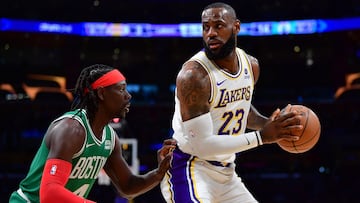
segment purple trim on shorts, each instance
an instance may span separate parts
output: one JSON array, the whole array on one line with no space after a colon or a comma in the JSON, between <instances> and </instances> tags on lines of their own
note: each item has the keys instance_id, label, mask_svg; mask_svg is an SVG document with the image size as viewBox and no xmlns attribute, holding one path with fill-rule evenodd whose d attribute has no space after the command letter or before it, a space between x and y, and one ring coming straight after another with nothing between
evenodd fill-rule
<instances>
[{"instance_id":1,"label":"purple trim on shorts","mask_svg":"<svg viewBox=\"0 0 360 203\"><path fill-rule=\"evenodd\" d=\"M187 174L191 175L189 166L194 159L194 157L189 154L183 153L180 149L176 148L173 153L172 167L170 168L169 172L171 175L170 181L172 186L172 192L173 198L175 202L184 203L193 203L190 196L192 194L194 194L194 189L193 185L192 178L187 176ZM193 200L194 198L196 203L200 203L200 202L197 198L193 196ZM191 186L189 187L188 182L188 178L191 182ZM189 188L193 191L190 193Z\"/></svg>"}]
</instances>

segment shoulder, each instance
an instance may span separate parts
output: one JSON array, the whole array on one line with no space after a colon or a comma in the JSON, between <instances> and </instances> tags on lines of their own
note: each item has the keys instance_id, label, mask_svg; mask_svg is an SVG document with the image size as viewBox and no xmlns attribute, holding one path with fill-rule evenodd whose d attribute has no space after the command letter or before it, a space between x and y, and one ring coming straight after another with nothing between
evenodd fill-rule
<instances>
[{"instance_id":1,"label":"shoulder","mask_svg":"<svg viewBox=\"0 0 360 203\"><path fill-rule=\"evenodd\" d=\"M257 65L258 67L259 61L258 63L258 59L253 56L249 54L246 54L249 59L249 60L252 66L253 65Z\"/></svg>"},{"instance_id":2,"label":"shoulder","mask_svg":"<svg viewBox=\"0 0 360 203\"><path fill-rule=\"evenodd\" d=\"M67 117L53 123L49 128L48 133L47 131L47 136L54 136L54 135L59 139L63 139L70 140L74 141L78 139L82 140L85 136L85 129L83 125L79 122L79 120L72 118L67 118Z\"/></svg>"},{"instance_id":3,"label":"shoulder","mask_svg":"<svg viewBox=\"0 0 360 203\"><path fill-rule=\"evenodd\" d=\"M191 77L202 76L207 75L207 73L205 69L199 62L195 61L188 61L184 63L178 75L178 76L183 77Z\"/></svg>"},{"instance_id":4,"label":"shoulder","mask_svg":"<svg viewBox=\"0 0 360 203\"><path fill-rule=\"evenodd\" d=\"M50 125L48 130L45 136L47 146L50 148L57 149L58 151L62 151L59 149L67 150L75 152L79 150L83 144L86 136L86 133L83 125L77 120L73 118L71 118L65 117L64 119L58 120Z\"/></svg>"},{"instance_id":5,"label":"shoulder","mask_svg":"<svg viewBox=\"0 0 360 203\"><path fill-rule=\"evenodd\" d=\"M254 78L254 79L255 84L258 80L260 75L260 69L258 59L251 55L247 54L246 55L248 58L251 65L252 70Z\"/></svg>"},{"instance_id":6,"label":"shoulder","mask_svg":"<svg viewBox=\"0 0 360 203\"><path fill-rule=\"evenodd\" d=\"M178 87L180 87L179 86L188 88L192 86L193 87L199 87L205 85L210 84L209 76L207 71L205 69L201 64L195 61L186 61L188 62L184 63L182 67L177 76L176 82Z\"/></svg>"},{"instance_id":7,"label":"shoulder","mask_svg":"<svg viewBox=\"0 0 360 203\"><path fill-rule=\"evenodd\" d=\"M194 61L187 61L183 66L177 77L176 84L177 91L176 92L177 98L179 99L182 119L185 121L207 112L209 111L209 103L211 91L211 85L210 78L207 72L198 62Z\"/></svg>"},{"instance_id":8,"label":"shoulder","mask_svg":"<svg viewBox=\"0 0 360 203\"><path fill-rule=\"evenodd\" d=\"M247 53L242 49L238 47L236 49L239 55L240 54L244 54L248 59L250 63L253 68L259 68L259 63L257 58Z\"/></svg>"},{"instance_id":9,"label":"shoulder","mask_svg":"<svg viewBox=\"0 0 360 203\"><path fill-rule=\"evenodd\" d=\"M77 120L71 117L63 117L65 118L58 119L51 123L45 136L45 141L46 145L49 150L48 158L56 158L65 160L70 162L74 155L79 152L82 148L84 144L86 137L86 132L83 125Z\"/></svg>"}]
</instances>

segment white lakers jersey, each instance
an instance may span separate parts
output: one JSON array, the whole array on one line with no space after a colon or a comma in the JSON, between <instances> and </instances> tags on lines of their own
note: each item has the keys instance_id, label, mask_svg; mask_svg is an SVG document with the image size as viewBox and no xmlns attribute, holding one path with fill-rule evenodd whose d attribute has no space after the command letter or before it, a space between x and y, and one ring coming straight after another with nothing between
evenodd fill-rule
<instances>
[{"instance_id":1,"label":"white lakers jersey","mask_svg":"<svg viewBox=\"0 0 360 203\"><path fill-rule=\"evenodd\" d=\"M231 74L221 69L212 61L207 58L205 52L201 50L188 61L195 61L201 64L204 69L208 72L211 82L211 96L209 102L211 105L210 112L213 123L213 132L214 136L241 136L245 131L247 123L247 117L250 109L254 86L254 80L250 61L246 53L241 48L236 48L236 51L239 64L239 70L236 74ZM184 152L191 154L191 148L188 142L187 135L183 134L182 120L180 110L180 105L175 93L175 111L172 123L174 132L173 138L177 140L179 148ZM235 159L235 154L229 154L225 155L218 155L211 157L206 159L222 162L233 162Z\"/></svg>"}]
</instances>

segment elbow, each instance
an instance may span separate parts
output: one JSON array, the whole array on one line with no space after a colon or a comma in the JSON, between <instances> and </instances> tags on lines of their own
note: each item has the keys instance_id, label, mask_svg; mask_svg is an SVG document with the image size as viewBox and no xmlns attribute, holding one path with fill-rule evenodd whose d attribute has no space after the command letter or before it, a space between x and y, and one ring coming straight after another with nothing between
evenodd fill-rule
<instances>
[{"instance_id":1,"label":"elbow","mask_svg":"<svg viewBox=\"0 0 360 203\"><path fill-rule=\"evenodd\" d=\"M135 188L130 185L132 184L121 185L123 184L117 183L119 184L114 184L116 187L117 191L120 196L129 200L131 200L135 198L137 195L138 197L138 192Z\"/></svg>"}]
</instances>

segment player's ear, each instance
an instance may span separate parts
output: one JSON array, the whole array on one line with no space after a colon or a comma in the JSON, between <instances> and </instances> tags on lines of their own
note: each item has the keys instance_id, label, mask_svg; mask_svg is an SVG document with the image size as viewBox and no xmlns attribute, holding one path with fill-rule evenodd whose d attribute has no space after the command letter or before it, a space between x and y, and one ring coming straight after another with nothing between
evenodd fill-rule
<instances>
[{"instance_id":1,"label":"player's ear","mask_svg":"<svg viewBox=\"0 0 360 203\"><path fill-rule=\"evenodd\" d=\"M238 34L240 32L241 22L239 19L236 19L234 23L235 34Z\"/></svg>"},{"instance_id":2,"label":"player's ear","mask_svg":"<svg viewBox=\"0 0 360 203\"><path fill-rule=\"evenodd\" d=\"M104 94L105 88L104 87L101 87L97 88L97 92L96 90L97 95L100 100L104 100Z\"/></svg>"}]
</instances>

